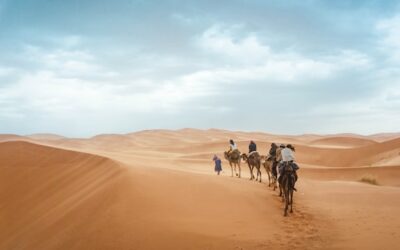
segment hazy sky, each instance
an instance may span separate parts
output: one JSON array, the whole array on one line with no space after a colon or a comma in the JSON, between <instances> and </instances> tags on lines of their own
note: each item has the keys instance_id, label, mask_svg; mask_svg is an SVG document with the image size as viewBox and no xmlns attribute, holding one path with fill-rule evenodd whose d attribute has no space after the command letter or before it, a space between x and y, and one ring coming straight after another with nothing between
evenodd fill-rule
<instances>
[{"instance_id":1,"label":"hazy sky","mask_svg":"<svg viewBox=\"0 0 400 250\"><path fill-rule=\"evenodd\" d=\"M64 0L0 0L0 133L27 134L41 132L49 132L72 136L89 136L100 133L124 133L145 129L160 128L175 129L184 127L253 130L285 134L354 132L365 134L380 132L399 131L400 117L400 1L214 1Z\"/></svg>"}]
</instances>

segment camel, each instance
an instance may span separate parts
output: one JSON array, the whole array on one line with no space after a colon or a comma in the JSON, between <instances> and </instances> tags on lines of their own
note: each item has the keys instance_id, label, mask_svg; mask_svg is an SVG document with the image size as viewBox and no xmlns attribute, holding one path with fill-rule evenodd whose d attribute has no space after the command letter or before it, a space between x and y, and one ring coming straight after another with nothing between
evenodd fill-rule
<instances>
[{"instance_id":1,"label":"camel","mask_svg":"<svg viewBox=\"0 0 400 250\"><path fill-rule=\"evenodd\" d=\"M269 188L272 184L274 188L274 191L278 188L277 183L277 178L276 176L272 174L272 169L273 163L274 163L272 159L268 160L269 159L269 155L265 156L261 156L262 164L266 170L267 174L268 174L269 182Z\"/></svg>"},{"instance_id":2,"label":"camel","mask_svg":"<svg viewBox=\"0 0 400 250\"><path fill-rule=\"evenodd\" d=\"M284 216L287 216L287 212L290 205L290 213L294 212L293 211L293 194L294 188L295 178L292 167L289 165L285 165L284 168L284 173L283 173L280 187L283 192L282 199L282 201L285 201L284 212Z\"/></svg>"},{"instance_id":3,"label":"camel","mask_svg":"<svg viewBox=\"0 0 400 250\"><path fill-rule=\"evenodd\" d=\"M272 175L272 184L271 181L271 176L272 164L273 164L272 160L267 159L270 157L262 155L264 156L261 156L261 160L262 164L264 167L268 175L268 179L269 181L268 185L270 188L271 184L275 185L276 182L274 181L275 179Z\"/></svg>"},{"instance_id":4,"label":"camel","mask_svg":"<svg viewBox=\"0 0 400 250\"><path fill-rule=\"evenodd\" d=\"M249 167L251 175L250 180L254 179L254 178L253 170L255 166L257 170L257 176L256 181L262 182L261 181L261 169L260 171L261 163L261 158L258 152L253 152L249 157L246 153L242 154L242 159L246 161Z\"/></svg>"},{"instance_id":5,"label":"camel","mask_svg":"<svg viewBox=\"0 0 400 250\"><path fill-rule=\"evenodd\" d=\"M241 155L240 151L236 149L237 150L233 150L229 155L225 150L224 155L225 159L228 160L229 163L231 168L231 175L233 178L233 167L235 170L235 175L239 178L241 178L241 166L240 168ZM236 167L238 167L239 173L237 173Z\"/></svg>"}]
</instances>

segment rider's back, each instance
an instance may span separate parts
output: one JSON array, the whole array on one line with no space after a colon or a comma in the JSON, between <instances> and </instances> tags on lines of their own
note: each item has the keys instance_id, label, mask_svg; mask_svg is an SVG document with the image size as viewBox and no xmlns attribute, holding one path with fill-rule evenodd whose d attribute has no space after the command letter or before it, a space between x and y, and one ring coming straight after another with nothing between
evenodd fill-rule
<instances>
[{"instance_id":1,"label":"rider's back","mask_svg":"<svg viewBox=\"0 0 400 250\"><path fill-rule=\"evenodd\" d=\"M282 158L282 161L287 162L296 160L295 159L294 154L292 150L289 148L285 148L283 149L282 149L280 153Z\"/></svg>"}]
</instances>

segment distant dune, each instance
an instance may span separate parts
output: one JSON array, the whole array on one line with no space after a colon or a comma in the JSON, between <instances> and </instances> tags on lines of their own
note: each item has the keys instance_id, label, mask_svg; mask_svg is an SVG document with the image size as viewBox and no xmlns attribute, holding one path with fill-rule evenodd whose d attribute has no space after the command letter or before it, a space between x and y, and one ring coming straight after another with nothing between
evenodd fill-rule
<instances>
[{"instance_id":1,"label":"distant dune","mask_svg":"<svg viewBox=\"0 0 400 250\"><path fill-rule=\"evenodd\" d=\"M34 134L28 135L26 136L33 139L42 140L58 140L63 139L66 137L55 134L45 133L37 133L39 134Z\"/></svg>"},{"instance_id":2,"label":"distant dune","mask_svg":"<svg viewBox=\"0 0 400 250\"><path fill-rule=\"evenodd\" d=\"M396 215L400 202L400 139L392 135L366 137L348 134L335 136L307 135L301 136L275 135L259 132L244 132L213 129L201 130L188 128L180 130L151 130L125 134L104 134L85 139L60 137L56 135L42 134L24 137L16 135L0 135L0 168L0 249L356 249L396 249L400 242L400 220ZM272 142L281 143L292 143L296 148L296 159L300 166L294 210L287 218L283 217L282 204L276 192L268 187L264 168L262 184L248 180L250 175L248 167L242 162L242 179L230 177L231 171L227 162L223 160L223 176L216 176L211 158L215 153L221 157L231 138L237 141L240 151L247 152L249 140L256 140L260 153L266 155ZM365 176L376 181L377 186L360 181Z\"/></svg>"},{"instance_id":3,"label":"distant dune","mask_svg":"<svg viewBox=\"0 0 400 250\"><path fill-rule=\"evenodd\" d=\"M381 142L389 140L394 140L392 139L400 138L400 133L377 133L379 134L374 134L369 136L369 138L370 138L377 141Z\"/></svg>"},{"instance_id":4,"label":"distant dune","mask_svg":"<svg viewBox=\"0 0 400 250\"><path fill-rule=\"evenodd\" d=\"M366 146L370 145L377 144L377 142L369 139L360 138L346 137L328 137L326 138L318 139L310 142L310 145L321 147L329 147L348 148Z\"/></svg>"},{"instance_id":5,"label":"distant dune","mask_svg":"<svg viewBox=\"0 0 400 250\"><path fill-rule=\"evenodd\" d=\"M301 162L311 165L338 167L360 167L382 165L378 163L385 159L387 159L398 156L400 152L400 138L378 143L376 143L361 147L347 148L331 148L321 147L323 148L304 146L300 146L299 149L298 160ZM398 163L394 162L395 166Z\"/></svg>"},{"instance_id":6,"label":"distant dune","mask_svg":"<svg viewBox=\"0 0 400 250\"><path fill-rule=\"evenodd\" d=\"M0 134L0 142L9 141L21 140L28 139L28 138L22 136L11 134Z\"/></svg>"}]
</instances>

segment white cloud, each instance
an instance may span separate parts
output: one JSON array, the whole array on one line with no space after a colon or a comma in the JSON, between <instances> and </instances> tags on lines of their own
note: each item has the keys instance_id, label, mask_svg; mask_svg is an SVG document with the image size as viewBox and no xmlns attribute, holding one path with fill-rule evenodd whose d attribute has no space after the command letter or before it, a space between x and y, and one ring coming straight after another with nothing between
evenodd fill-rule
<instances>
[{"instance_id":1,"label":"white cloud","mask_svg":"<svg viewBox=\"0 0 400 250\"><path fill-rule=\"evenodd\" d=\"M326 60L328 60L330 64L335 65L335 67L337 71L350 69L353 70L365 70L369 69L374 66L373 65L372 59L367 55L363 53L357 51L351 50L341 50L335 55L331 56L327 56Z\"/></svg>"},{"instance_id":2,"label":"white cloud","mask_svg":"<svg viewBox=\"0 0 400 250\"><path fill-rule=\"evenodd\" d=\"M49 113L78 112L82 111L99 112L114 112L118 110L122 113L146 113L162 111L167 112L178 112L187 105L194 106L201 109L209 107L208 103L197 102L197 100L222 95L233 86L247 86L253 82L262 82L266 85L271 84L306 85L316 80L328 79L335 74L350 67L361 67L369 65L369 59L361 53L349 50L317 59L312 58L291 52L274 53L269 46L262 43L255 34L240 35L241 26L233 26L226 28L215 24L201 34L196 43L207 55L213 54L223 61L232 62L231 66L219 62L198 70L192 69L183 74L176 74L164 79L157 78L157 70L168 71L170 67L185 67L185 59L175 57L171 60L164 56L147 54L143 58L145 65L136 65L134 70L144 71L139 78L130 72L118 72L118 65L105 68L93 53L74 45L79 45L81 37L70 36L72 47L67 44L55 49L49 49L28 45L24 46L24 54L30 61L38 66L38 70L34 72L21 72L19 81L14 84L2 90L8 94L0 98L11 100L20 100L21 105L25 105L40 112ZM136 58L134 62L139 63L141 58Z\"/></svg>"},{"instance_id":3,"label":"white cloud","mask_svg":"<svg viewBox=\"0 0 400 250\"><path fill-rule=\"evenodd\" d=\"M186 77L190 80L221 83L229 82L227 83L260 80L265 80L271 82L277 82L295 84L307 84L310 80L327 79L343 71L352 70L364 70L373 66L371 60L367 55L357 51L349 50L332 51L332 53L321 57L315 58L289 51L277 52L273 51L269 46L262 43L255 34L244 36L234 33L240 30L240 26L236 26L224 28L220 25L215 25L204 31L198 39L196 44L206 53L211 55L218 56L218 62L228 66L212 68L194 73Z\"/></svg>"},{"instance_id":4,"label":"white cloud","mask_svg":"<svg viewBox=\"0 0 400 250\"><path fill-rule=\"evenodd\" d=\"M101 131L101 122L106 121L110 123L133 121L136 114L142 117L168 114L179 114L199 122L198 118L187 110L196 110L205 118L209 112L218 112L224 121L224 114L245 109L250 106L240 101L263 98L262 106L280 100L266 97L271 86L287 91L287 98L297 98L304 93L304 100L318 99L318 94L324 91L319 85L335 83L332 79L339 77L343 79L355 73L374 71L375 63L370 55L351 49L334 49L318 55L307 54L291 50L275 50L256 33L245 33L242 26L233 26L213 25L196 36L193 48L196 52L184 58L179 55L157 54L136 49L130 54L122 48L117 48L118 54L109 57L110 61L100 58L103 54L82 46L82 38L78 36L68 36L55 40L58 45L56 49L25 45L22 54L34 67L28 70L18 69L18 79L12 84L0 86L0 111L3 120L20 120L30 114L41 115L50 121L57 120L82 121L89 127L94 125ZM375 117L386 109L394 107L391 99L399 97L393 90L390 95L376 99L361 99L356 102L349 101L324 103L301 114L303 120L316 117L322 119L327 116L337 117L341 123L344 117L367 117L372 111ZM0 75L16 74L12 68L0 68ZM297 112L288 111L286 119L292 119ZM273 111L269 117L282 117L278 111ZM255 103L257 112L266 108ZM313 93L305 93L304 89L317 90ZM200 121L199 126L206 126L208 121ZM388 25L383 25L383 30L391 30ZM352 124L342 122L343 128ZM390 38L386 43L395 46ZM261 119L259 127L267 123ZM220 126L228 125L222 121ZM231 100L238 97L237 102ZM182 19L181 22L190 21ZM295 93L300 90L301 94Z\"/></svg>"},{"instance_id":5,"label":"white cloud","mask_svg":"<svg viewBox=\"0 0 400 250\"><path fill-rule=\"evenodd\" d=\"M347 132L351 131L362 134L371 134L384 131L398 131L398 126L396 125L400 122L400 118L397 114L400 107L400 103L395 104L391 101L386 101L384 95L378 95L367 100L363 99L364 100L351 101L343 103L326 104L322 103L303 113L290 116L295 119L314 121L316 122L310 124L308 128L310 132L329 133Z\"/></svg>"},{"instance_id":6,"label":"white cloud","mask_svg":"<svg viewBox=\"0 0 400 250\"><path fill-rule=\"evenodd\" d=\"M40 66L40 70L57 72L57 76L77 78L85 76L94 77L112 77L118 75L118 73L104 68L97 62L95 56L88 51L77 49L71 49L64 47L52 50L48 50L30 45L24 45L24 55L31 62Z\"/></svg>"},{"instance_id":7,"label":"white cloud","mask_svg":"<svg viewBox=\"0 0 400 250\"><path fill-rule=\"evenodd\" d=\"M206 30L201 36L198 40L198 45L202 48L207 52L211 52L217 54L228 56L229 58L243 62L260 62L266 59L270 54L270 48L260 43L255 35L249 35L243 38L239 37L235 38L235 34L240 28L240 26L232 26L228 28L224 28L219 25L214 25Z\"/></svg>"},{"instance_id":8,"label":"white cloud","mask_svg":"<svg viewBox=\"0 0 400 250\"><path fill-rule=\"evenodd\" d=\"M10 85L1 88L0 103L4 103L7 106L15 106L14 113L20 113L34 111L59 117L74 114L97 113L98 115L111 116L116 112L130 114L136 113L165 112L175 112L179 110L180 105L184 102L193 100L194 98L210 94L207 91L206 86L199 86L194 82L178 79L175 81L166 81L161 83L155 88L145 91L135 91L135 80L132 80L131 84L125 85L114 84L111 82L100 84L96 82L77 78L69 78L59 77L56 72L48 71L39 71L32 74L29 73L22 76L17 83Z\"/></svg>"},{"instance_id":9,"label":"white cloud","mask_svg":"<svg viewBox=\"0 0 400 250\"><path fill-rule=\"evenodd\" d=\"M107 116L113 114L117 110L121 113L179 112L185 105L194 106L201 109L209 107L208 103L196 102L199 98L221 96L232 87L239 86L246 87L249 83L262 81L265 85L278 83L282 84L299 85L311 84L314 80L327 79L340 70L345 70L349 67L370 65L368 58L362 54L352 51L343 51L337 55L332 55L318 60L294 53L275 53L268 46L261 43L255 34L243 37L234 34L235 28L219 32L219 26L214 26L206 30L198 44L207 51L221 56L221 60L234 60L239 63L228 66L211 64L207 68L159 80L148 74L140 78L132 78L128 75L116 74L115 70L103 67L92 53L81 49L64 47L53 50L45 50L39 47L25 46L25 53L34 62L40 66L37 72L22 73L18 82L3 89L5 93L0 99L15 100L19 103L39 112L47 113L62 116L67 113L92 112L102 113ZM169 67L168 63L158 64L166 60L153 55L152 59L158 67ZM182 62L175 58L172 64L182 66ZM220 110L228 110L227 107L221 106ZM241 58L249 58L243 64Z\"/></svg>"}]
</instances>

